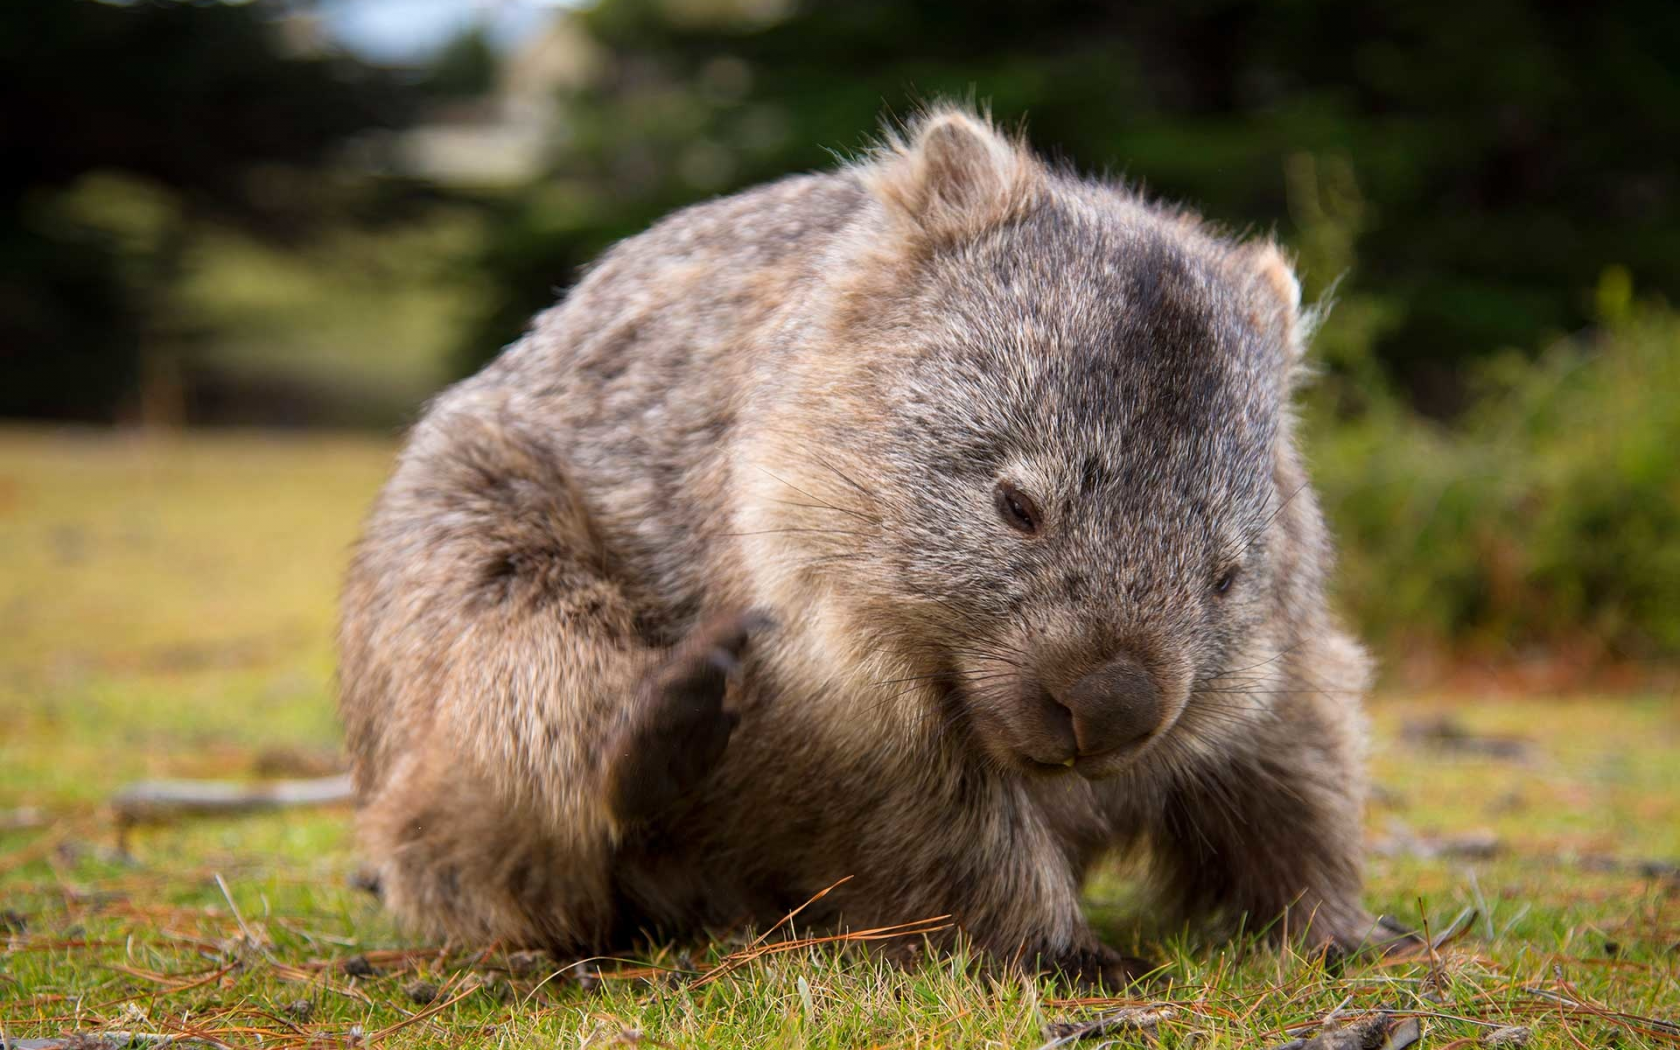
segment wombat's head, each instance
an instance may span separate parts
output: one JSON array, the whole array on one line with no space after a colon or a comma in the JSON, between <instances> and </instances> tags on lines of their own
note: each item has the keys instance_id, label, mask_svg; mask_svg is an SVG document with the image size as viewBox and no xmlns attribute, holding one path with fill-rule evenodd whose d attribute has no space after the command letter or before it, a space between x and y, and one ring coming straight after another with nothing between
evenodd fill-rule
<instances>
[{"instance_id":1,"label":"wombat's head","mask_svg":"<svg viewBox=\"0 0 1680 1050\"><path fill-rule=\"evenodd\" d=\"M769 571L825 596L810 621L876 679L883 704L938 704L941 728L967 727L987 755L1010 768L1104 776L1169 740L1197 748L1262 716L1274 696L1302 685L1286 672L1290 647L1321 623L1322 526L1291 446L1287 401L1303 338L1296 281L1275 246L1238 244L1123 190L1051 171L978 118L949 110L932 114L857 171L872 200L834 261L826 335L786 377L795 390L775 424L778 454L757 465L771 480L757 487L776 546Z\"/></svg>"}]
</instances>

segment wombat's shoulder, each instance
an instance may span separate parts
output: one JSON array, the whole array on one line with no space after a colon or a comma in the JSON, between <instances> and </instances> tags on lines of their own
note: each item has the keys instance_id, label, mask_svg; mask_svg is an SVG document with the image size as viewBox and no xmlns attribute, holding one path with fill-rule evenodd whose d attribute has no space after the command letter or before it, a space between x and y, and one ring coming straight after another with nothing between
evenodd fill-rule
<instances>
[{"instance_id":1,"label":"wombat's shoulder","mask_svg":"<svg viewBox=\"0 0 1680 1050\"><path fill-rule=\"evenodd\" d=\"M681 209L603 253L559 303L534 317L525 335L487 370L490 381L539 375L587 374L598 366L609 370L633 358L666 373L682 364L705 366L722 348L741 345L744 334L787 300L820 263L825 249L868 203L867 193L854 174L840 172L796 175Z\"/></svg>"}]
</instances>

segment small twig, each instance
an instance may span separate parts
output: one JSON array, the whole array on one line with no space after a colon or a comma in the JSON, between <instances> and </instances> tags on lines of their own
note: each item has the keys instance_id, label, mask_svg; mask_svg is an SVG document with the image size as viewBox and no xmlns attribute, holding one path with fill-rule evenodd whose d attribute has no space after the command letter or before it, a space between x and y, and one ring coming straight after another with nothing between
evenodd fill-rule
<instances>
[{"instance_id":1,"label":"small twig","mask_svg":"<svg viewBox=\"0 0 1680 1050\"><path fill-rule=\"evenodd\" d=\"M55 1037L27 1039L0 1039L0 1050L94 1050L98 1048L118 1049L140 1046L152 1047L171 1046L201 1046L226 1047L224 1043L198 1035L125 1031L107 1031L103 1032L76 1032Z\"/></svg>"},{"instance_id":2,"label":"small twig","mask_svg":"<svg viewBox=\"0 0 1680 1050\"><path fill-rule=\"evenodd\" d=\"M1330 1014L1316 1022L1317 1033L1309 1037L1292 1039L1273 1050L1376 1050L1385 1045L1391 1034L1392 1014L1384 1009L1371 1013L1357 1016L1339 1024ZM1417 1039L1411 1038L1399 1045L1409 1045Z\"/></svg>"},{"instance_id":3,"label":"small twig","mask_svg":"<svg viewBox=\"0 0 1680 1050\"><path fill-rule=\"evenodd\" d=\"M9 832L34 829L46 826L48 822L45 812L37 807L25 806L0 813L0 832Z\"/></svg>"},{"instance_id":4,"label":"small twig","mask_svg":"<svg viewBox=\"0 0 1680 1050\"><path fill-rule=\"evenodd\" d=\"M1154 1006L1133 1006L1123 1007L1083 1022L1060 1021L1050 1022L1045 1026L1044 1033L1050 1039L1037 1050L1051 1050L1082 1039L1100 1037L1127 1032L1151 1033L1162 1022L1176 1017L1177 1009L1169 1005Z\"/></svg>"},{"instance_id":5,"label":"small twig","mask_svg":"<svg viewBox=\"0 0 1680 1050\"><path fill-rule=\"evenodd\" d=\"M1349 994L1335 1007L1325 1015L1321 1022L1321 1025L1327 1027L1332 1025L1340 1014L1352 1001L1354 997L1353 994Z\"/></svg>"},{"instance_id":6,"label":"small twig","mask_svg":"<svg viewBox=\"0 0 1680 1050\"><path fill-rule=\"evenodd\" d=\"M322 778L251 783L207 780L162 780L137 782L126 786L113 796L110 805L120 825L165 821L186 816L227 815L296 806L324 805L349 800L352 792L351 778L347 773Z\"/></svg>"}]
</instances>

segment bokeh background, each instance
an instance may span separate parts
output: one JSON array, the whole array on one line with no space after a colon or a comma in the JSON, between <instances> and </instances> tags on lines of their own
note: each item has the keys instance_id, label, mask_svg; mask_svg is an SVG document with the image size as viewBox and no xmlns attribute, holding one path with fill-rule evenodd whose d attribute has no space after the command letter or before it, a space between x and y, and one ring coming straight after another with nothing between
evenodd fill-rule
<instances>
[{"instance_id":1,"label":"bokeh background","mask_svg":"<svg viewBox=\"0 0 1680 1050\"><path fill-rule=\"evenodd\" d=\"M1320 371L1302 406L1315 471L1343 550L1339 598L1396 681L1529 690L1625 685L1671 693L1680 628L1680 4L1539 5L1503 0L1362 5L1326 0L1136 4L848 0L485 0L7 0L0 14L0 418L0 655L13 699L49 721L65 709L19 699L75 690L89 719L188 710L215 737L212 693L181 707L196 669L253 675L252 695L306 695L325 711L334 585L357 517L425 397L488 360L600 250L676 207L794 171L824 167L864 146L879 122L933 96L977 97L1053 155L1195 205L1228 227L1274 233L1296 253L1309 297L1336 301L1314 348Z\"/></svg>"},{"instance_id":2,"label":"bokeh background","mask_svg":"<svg viewBox=\"0 0 1680 1050\"><path fill-rule=\"evenodd\" d=\"M1276 235L1296 254L1309 299L1335 302L1313 348L1318 373L1300 404L1307 451L1342 550L1337 599L1382 662L1371 714L1366 903L1444 943L1425 963L1325 969L1309 958L1146 931L1126 869L1104 865L1086 886L1086 910L1109 944L1170 963L1180 1017L1161 1045L1281 1045L1331 1017L1380 1007L1421 1011L1433 1046L1480 1044L1493 1025L1531 1024L1534 1050L1680 1040L1680 563L1680 2L1545 4L1512 0L1035 2L815 0L0 0L0 1041L111 1027L245 1045L1037 1046L1071 1001L943 964L890 973L820 948L743 964L745 936L694 947L645 945L651 968L568 979L518 947L425 945L396 928L360 884L347 804L216 815L132 804L177 777L198 794L342 771L333 643L338 586L359 522L425 398L493 356L603 248L683 204L855 154L880 124L933 97L977 98L1053 156L1197 206L1228 228ZM739 967L717 982L667 983L670 968Z\"/></svg>"}]
</instances>

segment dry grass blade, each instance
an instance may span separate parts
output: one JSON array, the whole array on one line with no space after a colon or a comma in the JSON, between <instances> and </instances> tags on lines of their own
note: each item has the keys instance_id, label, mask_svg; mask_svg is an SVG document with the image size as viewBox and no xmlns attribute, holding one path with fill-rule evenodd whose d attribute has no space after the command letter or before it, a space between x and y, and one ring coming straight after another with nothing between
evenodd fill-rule
<instances>
[{"instance_id":1,"label":"dry grass blade","mask_svg":"<svg viewBox=\"0 0 1680 1050\"><path fill-rule=\"evenodd\" d=\"M1680 1044L1680 1024L1662 1019L1620 1011L1537 987L1530 986L1522 989L1527 993L1555 1004L1563 1011L1595 1017L1645 1035Z\"/></svg>"},{"instance_id":2,"label":"dry grass blade","mask_svg":"<svg viewBox=\"0 0 1680 1050\"><path fill-rule=\"evenodd\" d=\"M755 948L784 925L789 923L809 906L819 900L825 897L836 888L851 880L854 876L846 875L830 885L819 891L803 903L786 914L772 926L759 935L748 947Z\"/></svg>"},{"instance_id":3,"label":"dry grass blade","mask_svg":"<svg viewBox=\"0 0 1680 1050\"><path fill-rule=\"evenodd\" d=\"M259 938L247 923L234 901L226 882L220 872L214 872L213 877L237 924L246 945L260 952L266 957L273 960L265 939Z\"/></svg>"},{"instance_id":4,"label":"dry grass blade","mask_svg":"<svg viewBox=\"0 0 1680 1050\"><path fill-rule=\"evenodd\" d=\"M888 926L817 937L797 938L765 945L756 940L753 945L725 957L719 964L692 983L692 987L699 988L763 956L785 953L823 945L870 942L939 932L950 928L949 914L926 919Z\"/></svg>"},{"instance_id":5,"label":"dry grass blade","mask_svg":"<svg viewBox=\"0 0 1680 1050\"><path fill-rule=\"evenodd\" d=\"M469 979L468 986L448 999L417 1013L410 1017L369 1034L365 1037L363 1045L372 1045L394 1033L409 1026L432 1017L453 1006L479 990L484 985L475 979Z\"/></svg>"},{"instance_id":6,"label":"dry grass blade","mask_svg":"<svg viewBox=\"0 0 1680 1050\"><path fill-rule=\"evenodd\" d=\"M1469 931L1479 914L1478 909L1474 907L1466 907L1439 933L1428 942L1429 951L1434 952L1456 940Z\"/></svg>"}]
</instances>

